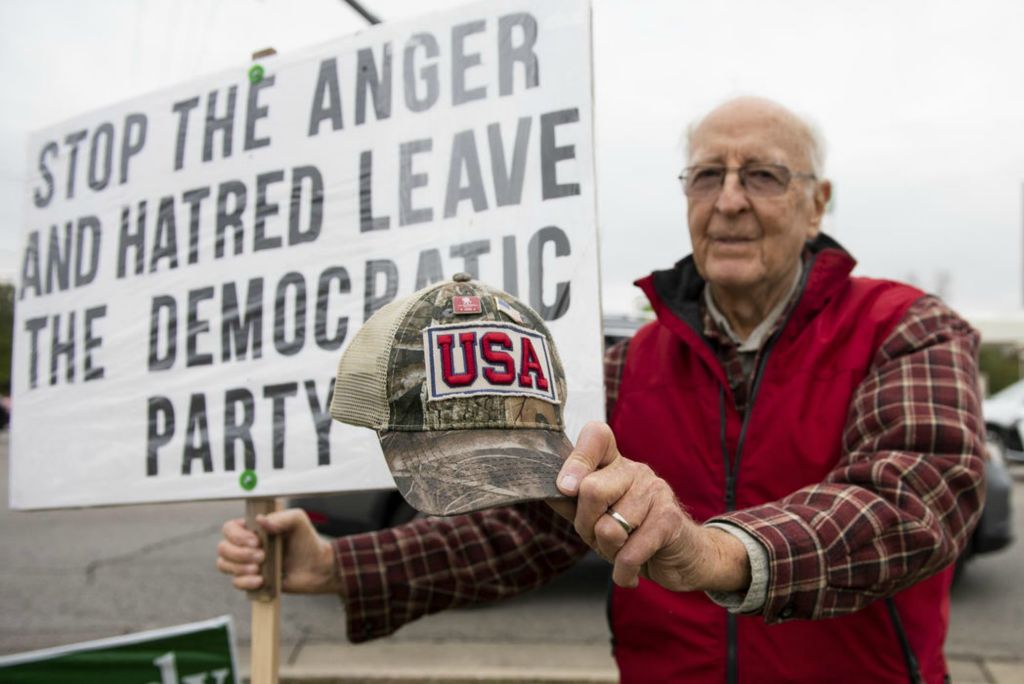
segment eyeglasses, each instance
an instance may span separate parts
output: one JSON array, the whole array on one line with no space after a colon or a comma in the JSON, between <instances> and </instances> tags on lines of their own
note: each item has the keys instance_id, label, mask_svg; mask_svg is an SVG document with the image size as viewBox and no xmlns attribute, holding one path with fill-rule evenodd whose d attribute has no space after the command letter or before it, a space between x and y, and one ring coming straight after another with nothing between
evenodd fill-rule
<instances>
[{"instance_id":1,"label":"eyeglasses","mask_svg":"<svg viewBox=\"0 0 1024 684\"><path fill-rule=\"evenodd\" d=\"M792 172L786 166L778 164L748 164L740 167L729 167L721 165L696 165L685 168L679 177L685 194L692 199L706 199L716 195L721 191L728 173L732 171L737 172L740 184L749 197L773 197L785 193L792 179L816 179L815 175L811 173Z\"/></svg>"}]
</instances>

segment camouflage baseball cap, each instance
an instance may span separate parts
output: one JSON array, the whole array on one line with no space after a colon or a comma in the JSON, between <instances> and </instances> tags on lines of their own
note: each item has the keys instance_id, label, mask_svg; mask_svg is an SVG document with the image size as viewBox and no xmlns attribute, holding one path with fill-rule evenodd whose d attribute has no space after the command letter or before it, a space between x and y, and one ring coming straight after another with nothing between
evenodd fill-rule
<instances>
[{"instance_id":1,"label":"camouflage baseball cap","mask_svg":"<svg viewBox=\"0 0 1024 684\"><path fill-rule=\"evenodd\" d=\"M551 336L539 315L516 298L459 273L450 281L435 284L382 308L361 327L340 360L330 415L339 421L376 430L389 468L403 497L415 508L431 515L450 515L528 500L562 498L555 485L557 473L573 447L564 434L562 407L567 394L564 371Z\"/></svg>"}]
</instances>

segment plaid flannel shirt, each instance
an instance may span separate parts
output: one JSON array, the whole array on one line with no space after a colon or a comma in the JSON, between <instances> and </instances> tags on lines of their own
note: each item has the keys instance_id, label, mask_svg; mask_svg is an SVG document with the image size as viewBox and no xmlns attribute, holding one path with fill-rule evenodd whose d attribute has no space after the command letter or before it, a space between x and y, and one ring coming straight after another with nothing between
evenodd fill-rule
<instances>
[{"instance_id":1,"label":"plaid flannel shirt","mask_svg":"<svg viewBox=\"0 0 1024 684\"><path fill-rule=\"evenodd\" d=\"M761 614L770 622L796 618L823 618L855 611L876 598L890 595L951 564L965 545L981 510L983 494L983 435L977 379L977 333L939 300L926 296L914 304L878 350L867 376L854 393L844 430L842 458L823 482L797 491L783 499L712 519L741 527L766 547L769 559L769 588ZM421 519L392 529L335 539L334 546L350 641L359 642L386 635L418 617L453 607L512 596L536 588L572 566L588 550L571 526L540 501L452 517ZM736 348L705 314L705 334L716 343L716 352L739 398L750 380L743 372ZM609 416L616 400L627 344L619 343L605 353L605 376Z\"/></svg>"}]
</instances>

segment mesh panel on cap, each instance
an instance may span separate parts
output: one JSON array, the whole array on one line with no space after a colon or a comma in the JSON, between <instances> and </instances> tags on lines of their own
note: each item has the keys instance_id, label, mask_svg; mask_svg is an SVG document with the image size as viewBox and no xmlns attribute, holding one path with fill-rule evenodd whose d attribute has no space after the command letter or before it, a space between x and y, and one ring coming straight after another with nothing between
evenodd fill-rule
<instances>
[{"instance_id":1,"label":"mesh panel on cap","mask_svg":"<svg viewBox=\"0 0 1024 684\"><path fill-rule=\"evenodd\" d=\"M443 281L403 299L392 302L378 310L359 330L340 360L330 412L333 418L345 423L381 430L387 426L389 418L389 407L387 399L387 369L397 330L410 310L427 291L443 285Z\"/></svg>"}]
</instances>

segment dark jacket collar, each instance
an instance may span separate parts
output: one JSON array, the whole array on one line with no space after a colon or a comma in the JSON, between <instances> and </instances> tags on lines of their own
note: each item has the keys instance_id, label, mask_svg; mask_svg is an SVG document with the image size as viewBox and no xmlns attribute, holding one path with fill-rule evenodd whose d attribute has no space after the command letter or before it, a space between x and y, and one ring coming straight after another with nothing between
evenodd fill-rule
<instances>
[{"instance_id":1,"label":"dark jacket collar","mask_svg":"<svg viewBox=\"0 0 1024 684\"><path fill-rule=\"evenodd\" d=\"M682 320L699 333L703 329L699 305L700 299L706 283L697 270L691 254L675 264L673 268L656 272L635 282L647 295L660 319L663 313L670 313ZM824 305L833 289L846 280L857 261L834 239L820 233L815 239L806 243L804 278L797 295L800 299L797 309L812 315Z\"/></svg>"}]
</instances>

